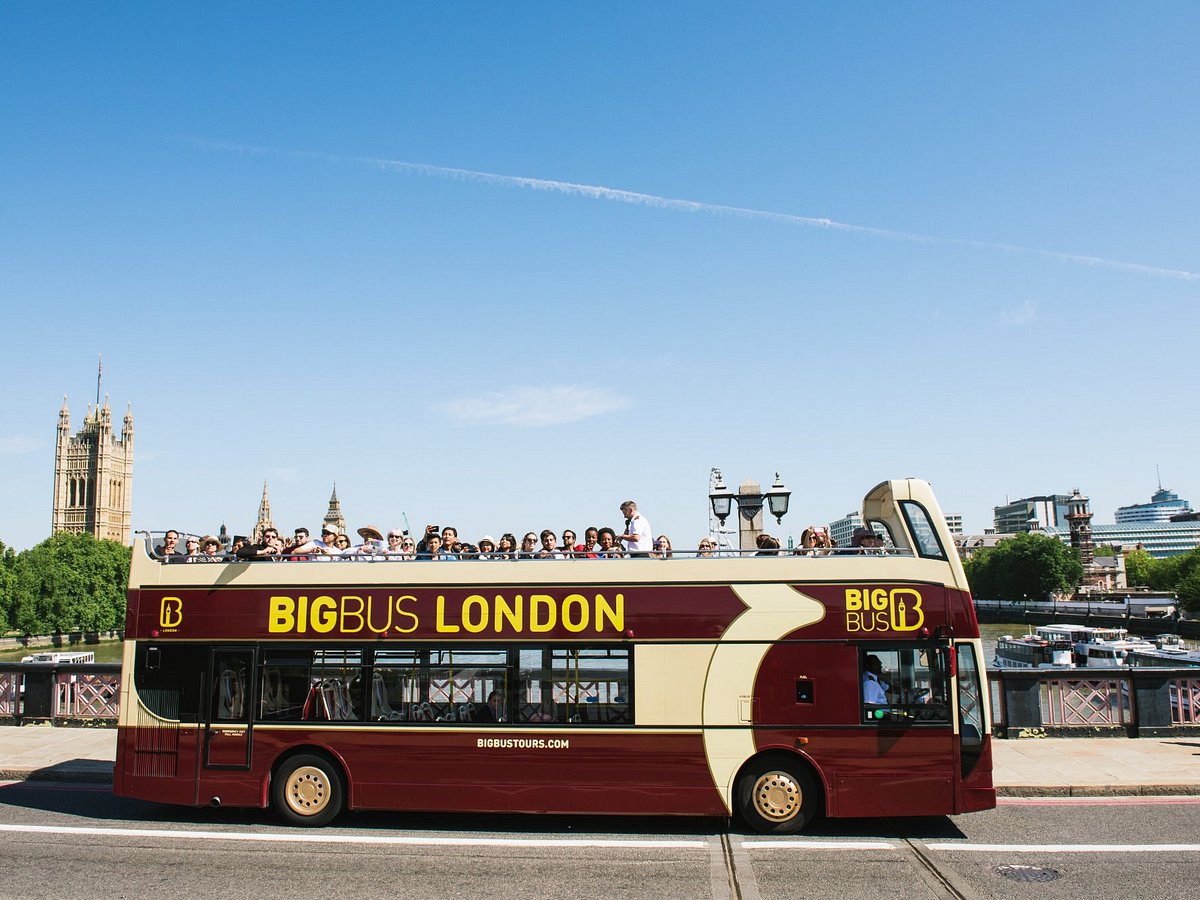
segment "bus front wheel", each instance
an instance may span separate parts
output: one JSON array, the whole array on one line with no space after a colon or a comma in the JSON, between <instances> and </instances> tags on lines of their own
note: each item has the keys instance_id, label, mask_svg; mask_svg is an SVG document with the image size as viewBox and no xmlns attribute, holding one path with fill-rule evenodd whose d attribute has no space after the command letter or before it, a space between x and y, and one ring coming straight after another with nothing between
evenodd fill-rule
<instances>
[{"instance_id":1,"label":"bus front wheel","mask_svg":"<svg viewBox=\"0 0 1200 900\"><path fill-rule=\"evenodd\" d=\"M300 754L283 761L272 781L272 800L277 813L290 824L313 827L326 825L340 813L344 803L345 790L339 769L330 759L314 754Z\"/></svg>"},{"instance_id":2,"label":"bus front wheel","mask_svg":"<svg viewBox=\"0 0 1200 900\"><path fill-rule=\"evenodd\" d=\"M756 832L771 834L789 834L799 832L812 821L819 807L819 794L816 780L802 763L779 758L768 758L751 765L738 782L736 796L738 810L744 822Z\"/></svg>"}]
</instances>

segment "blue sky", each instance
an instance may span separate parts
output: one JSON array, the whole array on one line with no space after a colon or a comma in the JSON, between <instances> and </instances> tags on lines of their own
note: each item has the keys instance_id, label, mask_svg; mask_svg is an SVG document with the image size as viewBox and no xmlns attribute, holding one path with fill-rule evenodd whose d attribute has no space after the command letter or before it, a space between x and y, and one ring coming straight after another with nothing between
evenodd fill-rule
<instances>
[{"instance_id":1,"label":"blue sky","mask_svg":"<svg viewBox=\"0 0 1200 900\"><path fill-rule=\"evenodd\" d=\"M3 303L5 412L0 422L0 541L27 548L49 533L56 415L66 393L76 428L94 395L97 353L117 418L132 403L136 426L135 528L248 529L265 480L279 525L318 524L335 481L350 525L457 524L465 536L617 523L619 501L635 497L655 528L687 546L705 531L709 467L768 484L777 469L794 493L781 533L842 516L880 479L915 475L932 481L944 508L981 530L1005 498L1082 488L1101 522L1163 484L1198 502L1195 344L1200 293L1199 7L1186 3L945 5L497 4L22 4L0 7L0 299Z\"/></svg>"}]
</instances>

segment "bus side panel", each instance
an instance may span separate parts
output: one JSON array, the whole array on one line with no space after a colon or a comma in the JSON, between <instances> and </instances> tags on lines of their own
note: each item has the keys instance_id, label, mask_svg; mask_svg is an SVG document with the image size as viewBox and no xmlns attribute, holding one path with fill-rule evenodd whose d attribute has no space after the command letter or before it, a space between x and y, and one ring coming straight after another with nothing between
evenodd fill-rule
<instances>
[{"instance_id":1,"label":"bus side panel","mask_svg":"<svg viewBox=\"0 0 1200 900\"><path fill-rule=\"evenodd\" d=\"M113 792L118 796L131 797L155 802L192 805L197 804L195 775L198 761L199 729L195 724L166 723L162 725L139 726L135 725L121 726L118 732L116 761L114 771Z\"/></svg>"},{"instance_id":2,"label":"bus side panel","mask_svg":"<svg viewBox=\"0 0 1200 900\"><path fill-rule=\"evenodd\" d=\"M859 684L859 647L845 643L800 642L777 644L767 652L755 681L755 737L757 750L802 751L818 769L827 786L826 808L830 816L941 815L955 812L954 787L955 739L951 725L891 727L860 723L862 699Z\"/></svg>"},{"instance_id":3,"label":"bus side panel","mask_svg":"<svg viewBox=\"0 0 1200 900\"><path fill-rule=\"evenodd\" d=\"M434 728L369 728L339 729L258 727L255 731L255 768L268 766L293 745L336 746L348 770L350 806L357 809L425 810L500 812L725 815L724 809L707 769L702 738L698 733L581 731L537 729L469 731Z\"/></svg>"}]
</instances>

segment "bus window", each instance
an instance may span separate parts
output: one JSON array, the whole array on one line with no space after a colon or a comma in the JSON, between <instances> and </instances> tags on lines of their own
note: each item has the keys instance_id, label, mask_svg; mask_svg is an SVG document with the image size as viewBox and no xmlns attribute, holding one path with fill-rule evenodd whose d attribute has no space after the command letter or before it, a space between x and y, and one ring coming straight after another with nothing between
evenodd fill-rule
<instances>
[{"instance_id":1,"label":"bus window","mask_svg":"<svg viewBox=\"0 0 1200 900\"><path fill-rule=\"evenodd\" d=\"M260 719L295 721L302 719L306 701L310 692L311 651L267 651L264 655L261 673L260 704L259 715Z\"/></svg>"},{"instance_id":2,"label":"bus window","mask_svg":"<svg viewBox=\"0 0 1200 900\"><path fill-rule=\"evenodd\" d=\"M957 691L962 771L964 778L973 769L982 752L984 727L980 671L975 656L975 648L969 644L958 644L957 649Z\"/></svg>"},{"instance_id":3,"label":"bus window","mask_svg":"<svg viewBox=\"0 0 1200 900\"><path fill-rule=\"evenodd\" d=\"M937 536L936 531L924 507L914 501L900 501L900 506L915 541L918 554L923 557L945 560L947 556Z\"/></svg>"},{"instance_id":4,"label":"bus window","mask_svg":"<svg viewBox=\"0 0 1200 900\"><path fill-rule=\"evenodd\" d=\"M628 648L570 648L523 649L519 652L518 721L536 723L630 723L630 656Z\"/></svg>"},{"instance_id":5,"label":"bus window","mask_svg":"<svg viewBox=\"0 0 1200 900\"><path fill-rule=\"evenodd\" d=\"M310 696L320 710L320 715L306 717L342 721L361 721L364 707L364 689L361 650L315 650L313 656Z\"/></svg>"},{"instance_id":6,"label":"bus window","mask_svg":"<svg viewBox=\"0 0 1200 900\"><path fill-rule=\"evenodd\" d=\"M250 685L249 670L250 654L246 651L239 651L218 652L214 654L213 674L213 699L212 722L244 722L248 714L247 703L247 690Z\"/></svg>"},{"instance_id":7,"label":"bus window","mask_svg":"<svg viewBox=\"0 0 1200 900\"><path fill-rule=\"evenodd\" d=\"M426 698L420 709L433 721L450 723L479 721L489 714L483 710L491 693L498 690L503 698L507 690L507 653L503 650L480 650L468 648L428 650L429 662L425 675L427 681Z\"/></svg>"},{"instance_id":8,"label":"bus window","mask_svg":"<svg viewBox=\"0 0 1200 900\"><path fill-rule=\"evenodd\" d=\"M860 650L863 722L872 723L915 722L933 724L949 723L946 654L944 649L931 647L899 649L865 647Z\"/></svg>"},{"instance_id":9,"label":"bus window","mask_svg":"<svg viewBox=\"0 0 1200 900\"><path fill-rule=\"evenodd\" d=\"M201 673L206 670L208 649L198 644L140 645L135 657L134 680L140 700L150 712L164 719L193 723L198 721L201 708Z\"/></svg>"}]
</instances>

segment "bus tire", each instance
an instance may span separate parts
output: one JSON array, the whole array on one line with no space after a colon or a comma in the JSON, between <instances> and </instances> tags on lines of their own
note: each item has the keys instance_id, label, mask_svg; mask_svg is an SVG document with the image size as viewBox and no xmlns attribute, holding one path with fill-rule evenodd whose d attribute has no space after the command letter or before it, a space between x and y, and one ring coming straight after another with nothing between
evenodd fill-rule
<instances>
[{"instance_id":1,"label":"bus tire","mask_svg":"<svg viewBox=\"0 0 1200 900\"><path fill-rule=\"evenodd\" d=\"M799 832L812 821L820 805L820 795L817 782L809 769L800 761L778 756L771 756L752 762L738 781L736 789L737 810L745 824L755 831L766 834L790 834Z\"/></svg>"},{"instance_id":2,"label":"bus tire","mask_svg":"<svg viewBox=\"0 0 1200 900\"><path fill-rule=\"evenodd\" d=\"M272 780L271 793L273 806L282 819L292 825L319 827L331 822L342 810L346 791L339 767L330 759L321 755L301 753L290 757L281 763Z\"/></svg>"}]
</instances>

